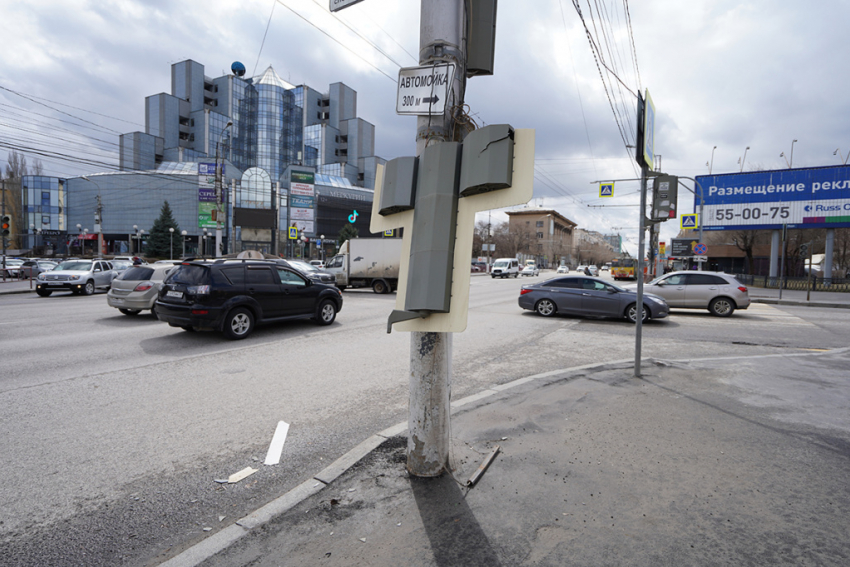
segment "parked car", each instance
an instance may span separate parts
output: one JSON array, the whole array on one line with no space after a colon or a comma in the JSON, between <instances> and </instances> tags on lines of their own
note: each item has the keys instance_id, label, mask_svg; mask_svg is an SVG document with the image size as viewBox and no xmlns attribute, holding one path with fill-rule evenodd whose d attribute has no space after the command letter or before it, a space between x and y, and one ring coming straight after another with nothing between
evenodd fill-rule
<instances>
[{"instance_id":1,"label":"parked car","mask_svg":"<svg viewBox=\"0 0 850 567\"><path fill-rule=\"evenodd\" d=\"M37 280L36 291L39 296L46 297L55 291L70 291L76 294L92 295L96 289L109 289L115 273L110 262L105 260L97 259L93 260L70 260L62 262L53 270L39 274Z\"/></svg>"},{"instance_id":2,"label":"parked car","mask_svg":"<svg viewBox=\"0 0 850 567\"><path fill-rule=\"evenodd\" d=\"M488 264L485 262L481 262L475 261L471 263L471 272L488 272Z\"/></svg>"},{"instance_id":3,"label":"parked car","mask_svg":"<svg viewBox=\"0 0 850 567\"><path fill-rule=\"evenodd\" d=\"M519 260L515 258L500 258L495 261L492 267L491 274L492 278L518 277L520 269L519 266Z\"/></svg>"},{"instance_id":4,"label":"parked car","mask_svg":"<svg viewBox=\"0 0 850 567\"><path fill-rule=\"evenodd\" d=\"M118 276L133 265L132 261L121 260L117 260L113 259L111 262L114 270Z\"/></svg>"},{"instance_id":5,"label":"parked car","mask_svg":"<svg viewBox=\"0 0 850 567\"><path fill-rule=\"evenodd\" d=\"M323 261L319 260L310 260L309 263L315 267L320 270L325 268L325 264Z\"/></svg>"},{"instance_id":6,"label":"parked car","mask_svg":"<svg viewBox=\"0 0 850 567\"><path fill-rule=\"evenodd\" d=\"M570 272L569 266L565 265L560 265L555 273L560 274L566 274Z\"/></svg>"},{"instance_id":7,"label":"parked car","mask_svg":"<svg viewBox=\"0 0 850 567\"><path fill-rule=\"evenodd\" d=\"M594 265L579 265L576 269L577 273L582 273L586 275L594 276L598 276L598 268Z\"/></svg>"},{"instance_id":8,"label":"parked car","mask_svg":"<svg viewBox=\"0 0 850 567\"><path fill-rule=\"evenodd\" d=\"M518 301L520 308L534 311L541 316L550 317L557 314L599 317L625 318L633 322L637 321L637 293L594 277L575 275L564 277L559 277L542 282L522 287ZM669 309L663 298L650 294L644 294L643 303L643 320L663 318L668 315Z\"/></svg>"},{"instance_id":9,"label":"parked car","mask_svg":"<svg viewBox=\"0 0 850 567\"><path fill-rule=\"evenodd\" d=\"M250 335L256 324L297 319L311 318L321 325L331 325L343 304L342 293L334 286L313 281L284 262L272 260L217 260L213 262L185 262L175 267L163 282L155 305L157 317L171 326L191 330L221 331L228 339L243 339Z\"/></svg>"},{"instance_id":10,"label":"parked car","mask_svg":"<svg viewBox=\"0 0 850 567\"><path fill-rule=\"evenodd\" d=\"M750 304L748 288L732 276L723 272L693 271L679 271L666 274L644 285L644 290L664 298L671 307L679 308L706 309L715 316L728 317L737 309L747 309ZM636 285L631 285L630 288L636 288Z\"/></svg>"},{"instance_id":11,"label":"parked car","mask_svg":"<svg viewBox=\"0 0 850 567\"><path fill-rule=\"evenodd\" d=\"M311 279L320 283L335 284L336 280L334 274L318 268L311 264L301 260L285 260L286 263Z\"/></svg>"},{"instance_id":12,"label":"parked car","mask_svg":"<svg viewBox=\"0 0 850 567\"><path fill-rule=\"evenodd\" d=\"M35 277L44 272L53 270L59 263L43 260L25 260L18 268L18 277L22 279L27 279Z\"/></svg>"},{"instance_id":13,"label":"parked car","mask_svg":"<svg viewBox=\"0 0 850 567\"><path fill-rule=\"evenodd\" d=\"M24 262L24 260L15 258L6 258L5 261L6 269L6 273L7 277L18 278L18 269Z\"/></svg>"},{"instance_id":14,"label":"parked car","mask_svg":"<svg viewBox=\"0 0 850 567\"><path fill-rule=\"evenodd\" d=\"M519 275L526 276L539 276L540 272L536 265L537 264L527 264L523 269Z\"/></svg>"},{"instance_id":15,"label":"parked car","mask_svg":"<svg viewBox=\"0 0 850 567\"><path fill-rule=\"evenodd\" d=\"M133 266L129 267L113 280L107 295L107 304L116 308L125 315L137 315L143 310L150 310L156 316L155 302L158 296L159 287L169 272L174 269L174 263L156 263L152 265Z\"/></svg>"}]
</instances>

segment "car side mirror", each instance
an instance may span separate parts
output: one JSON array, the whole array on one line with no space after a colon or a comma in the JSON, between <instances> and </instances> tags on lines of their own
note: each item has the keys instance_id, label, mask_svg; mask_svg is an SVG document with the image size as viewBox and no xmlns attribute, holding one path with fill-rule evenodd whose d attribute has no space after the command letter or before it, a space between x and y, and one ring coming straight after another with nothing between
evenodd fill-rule
<instances>
[{"instance_id":1,"label":"car side mirror","mask_svg":"<svg viewBox=\"0 0 850 567\"><path fill-rule=\"evenodd\" d=\"M663 280L658 282L654 285L662 286L667 285L666 282L666 280Z\"/></svg>"},{"instance_id":2,"label":"car side mirror","mask_svg":"<svg viewBox=\"0 0 850 567\"><path fill-rule=\"evenodd\" d=\"M96 268L92 271L97 272L101 272L102 270L100 268Z\"/></svg>"}]
</instances>

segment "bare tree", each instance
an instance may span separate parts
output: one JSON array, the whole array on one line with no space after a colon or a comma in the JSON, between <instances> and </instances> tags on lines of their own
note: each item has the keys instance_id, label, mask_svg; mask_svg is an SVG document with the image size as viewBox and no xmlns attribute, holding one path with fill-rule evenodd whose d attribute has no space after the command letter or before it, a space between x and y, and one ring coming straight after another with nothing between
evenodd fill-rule
<instances>
[{"instance_id":1,"label":"bare tree","mask_svg":"<svg viewBox=\"0 0 850 567\"><path fill-rule=\"evenodd\" d=\"M44 174L44 170L43 165L40 159L36 158L33 164L30 168L30 172L32 175L36 175L40 176Z\"/></svg>"},{"instance_id":2,"label":"bare tree","mask_svg":"<svg viewBox=\"0 0 850 567\"><path fill-rule=\"evenodd\" d=\"M8 163L6 167L6 177L9 179L19 179L25 175L27 175L27 165L26 158L23 154L19 154L14 150L8 153Z\"/></svg>"}]
</instances>

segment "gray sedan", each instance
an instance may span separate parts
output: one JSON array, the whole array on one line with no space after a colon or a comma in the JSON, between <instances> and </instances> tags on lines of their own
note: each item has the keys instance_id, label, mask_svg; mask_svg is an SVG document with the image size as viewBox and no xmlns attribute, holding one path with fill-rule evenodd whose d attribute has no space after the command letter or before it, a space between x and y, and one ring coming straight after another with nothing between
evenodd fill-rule
<instances>
[{"instance_id":1,"label":"gray sedan","mask_svg":"<svg viewBox=\"0 0 850 567\"><path fill-rule=\"evenodd\" d=\"M116 308L125 315L131 316L139 314L143 310L150 309L155 316L155 304L159 291L159 286L170 271L174 269L174 263L158 263L151 265L145 265L133 266L127 269L113 281L107 295L107 304Z\"/></svg>"},{"instance_id":2,"label":"gray sedan","mask_svg":"<svg viewBox=\"0 0 850 567\"><path fill-rule=\"evenodd\" d=\"M522 287L518 301L520 308L536 311L541 316L549 317L557 314L599 317L625 318L633 322L637 321L637 310L636 293L597 278L584 276L556 277L544 282ZM669 309L664 299L650 294L644 294L643 320L662 318L668 315Z\"/></svg>"}]
</instances>

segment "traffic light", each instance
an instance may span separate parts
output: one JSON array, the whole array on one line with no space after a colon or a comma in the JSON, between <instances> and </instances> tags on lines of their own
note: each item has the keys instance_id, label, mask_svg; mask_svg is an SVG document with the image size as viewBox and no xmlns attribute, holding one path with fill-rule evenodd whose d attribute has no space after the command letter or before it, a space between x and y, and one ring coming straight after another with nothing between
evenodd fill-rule
<instances>
[{"instance_id":1,"label":"traffic light","mask_svg":"<svg viewBox=\"0 0 850 567\"><path fill-rule=\"evenodd\" d=\"M808 257L808 245L806 244L801 244L799 248L800 253L801 257L806 258Z\"/></svg>"},{"instance_id":2,"label":"traffic light","mask_svg":"<svg viewBox=\"0 0 850 567\"><path fill-rule=\"evenodd\" d=\"M11 217L8 215L2 215L2 229L0 229L0 233L3 237L10 235L11 221Z\"/></svg>"}]
</instances>

